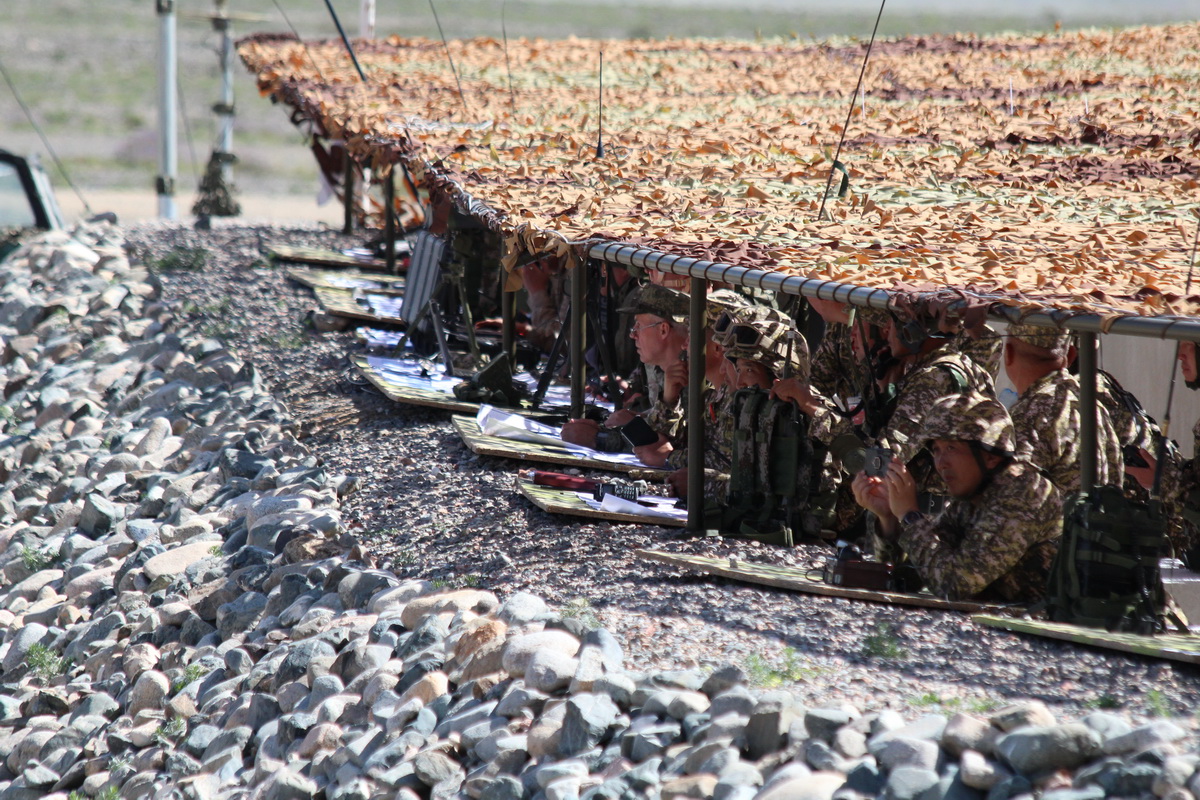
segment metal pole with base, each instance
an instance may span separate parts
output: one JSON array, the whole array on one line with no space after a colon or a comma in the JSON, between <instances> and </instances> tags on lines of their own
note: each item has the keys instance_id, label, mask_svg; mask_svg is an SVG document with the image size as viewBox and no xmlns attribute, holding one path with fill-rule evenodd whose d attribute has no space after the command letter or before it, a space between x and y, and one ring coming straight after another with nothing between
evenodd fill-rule
<instances>
[{"instance_id":1,"label":"metal pole with base","mask_svg":"<svg viewBox=\"0 0 1200 800\"><path fill-rule=\"evenodd\" d=\"M178 210L174 195L178 169L177 120L177 90L176 21L174 0L156 0L156 10L159 20L159 130L160 136L159 173L156 179L156 190L158 198L158 215L166 219L173 220L178 219Z\"/></svg>"},{"instance_id":2,"label":"metal pole with base","mask_svg":"<svg viewBox=\"0 0 1200 800\"><path fill-rule=\"evenodd\" d=\"M1097 334L1093 332L1084 332L1079 334L1078 343L1081 423L1080 428L1080 453L1081 493L1087 494L1095 487L1097 479L1097 402L1096 389L1097 367Z\"/></svg>"},{"instance_id":3,"label":"metal pole with base","mask_svg":"<svg viewBox=\"0 0 1200 800\"><path fill-rule=\"evenodd\" d=\"M570 385L571 395L570 416L576 419L583 417L584 399L585 369L584 355L585 347L586 290L586 278L587 258L578 258L575 262L571 275L570 291L571 295L570 334Z\"/></svg>"},{"instance_id":4,"label":"metal pole with base","mask_svg":"<svg viewBox=\"0 0 1200 800\"><path fill-rule=\"evenodd\" d=\"M355 195L356 186L354 164L347 147L344 151L343 200L344 214L343 235L351 235L354 231Z\"/></svg>"},{"instance_id":5,"label":"metal pole with base","mask_svg":"<svg viewBox=\"0 0 1200 800\"><path fill-rule=\"evenodd\" d=\"M691 281L689 319L689 345L687 402L688 462L688 475L687 500L688 514L687 531L700 534L705 530L704 519L704 456L705 418L703 404L703 393L706 357L705 349L706 305L707 282L703 279L693 277Z\"/></svg>"}]
</instances>

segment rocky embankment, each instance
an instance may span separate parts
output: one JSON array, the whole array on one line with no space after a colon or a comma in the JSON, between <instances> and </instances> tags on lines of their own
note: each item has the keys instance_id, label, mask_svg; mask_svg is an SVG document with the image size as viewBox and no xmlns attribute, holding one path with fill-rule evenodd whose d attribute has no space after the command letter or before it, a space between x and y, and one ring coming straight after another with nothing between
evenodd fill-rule
<instances>
[{"instance_id":1,"label":"rocky embankment","mask_svg":"<svg viewBox=\"0 0 1200 800\"><path fill-rule=\"evenodd\" d=\"M289 417L249 363L188 327L148 272L127 260L117 229L93 227L32 242L5 261L0 301L4 397L0 412L0 625L0 800L20 798L322 798L326 800L716 798L723 800L883 797L920 799L1157 797L1184 800L1200 795L1195 738L1188 720L1136 721L1100 709L1076 721L1058 719L1038 701L967 713L911 715L840 705L803 704L790 690L751 687L742 667L645 672L628 670L620 641L607 631L559 614L534 594L457 589L370 569L340 521L340 502L358 486L354 478L333 474L289 432Z\"/></svg>"}]
</instances>

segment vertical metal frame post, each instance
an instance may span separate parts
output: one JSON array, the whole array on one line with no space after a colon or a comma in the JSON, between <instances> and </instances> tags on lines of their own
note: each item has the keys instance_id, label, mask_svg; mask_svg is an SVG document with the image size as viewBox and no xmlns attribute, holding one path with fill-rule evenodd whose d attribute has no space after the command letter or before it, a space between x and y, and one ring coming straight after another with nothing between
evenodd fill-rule
<instances>
[{"instance_id":1,"label":"vertical metal frame post","mask_svg":"<svg viewBox=\"0 0 1200 800\"><path fill-rule=\"evenodd\" d=\"M1081 493L1090 493L1095 486L1097 479L1097 410L1096 388L1097 366L1097 334L1089 332L1079 334L1079 367L1081 424L1080 429L1080 455Z\"/></svg>"},{"instance_id":2,"label":"vertical metal frame post","mask_svg":"<svg viewBox=\"0 0 1200 800\"><path fill-rule=\"evenodd\" d=\"M156 180L159 216L171 220L179 218L175 197L175 187L178 169L177 118L177 48L175 0L156 0L156 11L159 21L159 67L158 71L160 152L159 157L159 174Z\"/></svg>"},{"instance_id":3,"label":"vertical metal frame post","mask_svg":"<svg viewBox=\"0 0 1200 800\"><path fill-rule=\"evenodd\" d=\"M515 357L515 312L516 292L507 290L504 286L507 282L503 270L500 279L501 285L500 290L501 322L502 352L506 354L513 364Z\"/></svg>"},{"instance_id":4,"label":"vertical metal frame post","mask_svg":"<svg viewBox=\"0 0 1200 800\"><path fill-rule=\"evenodd\" d=\"M354 232L355 183L354 162L347 147L344 151L343 203L344 207L344 214L343 235L349 235Z\"/></svg>"},{"instance_id":5,"label":"vertical metal frame post","mask_svg":"<svg viewBox=\"0 0 1200 800\"><path fill-rule=\"evenodd\" d=\"M703 392L705 376L706 354L705 342L707 282L703 279L692 277L690 294L688 381L687 400L688 462L688 514L687 529L692 533L704 532L704 446L706 422L703 405Z\"/></svg>"},{"instance_id":6,"label":"vertical metal frame post","mask_svg":"<svg viewBox=\"0 0 1200 800\"><path fill-rule=\"evenodd\" d=\"M584 359L585 343L585 327L587 295L586 291L587 281L586 271L588 262L586 258L577 258L571 273L570 292L571 296L570 319L570 387L571 393L570 416L577 419L583 416L585 365Z\"/></svg>"},{"instance_id":7,"label":"vertical metal frame post","mask_svg":"<svg viewBox=\"0 0 1200 800\"><path fill-rule=\"evenodd\" d=\"M386 251L385 257L387 271L392 274L396 274L396 257L395 253L396 237L396 217L394 208L395 194L395 175L396 167L394 166L383 182L384 218L385 243Z\"/></svg>"}]
</instances>

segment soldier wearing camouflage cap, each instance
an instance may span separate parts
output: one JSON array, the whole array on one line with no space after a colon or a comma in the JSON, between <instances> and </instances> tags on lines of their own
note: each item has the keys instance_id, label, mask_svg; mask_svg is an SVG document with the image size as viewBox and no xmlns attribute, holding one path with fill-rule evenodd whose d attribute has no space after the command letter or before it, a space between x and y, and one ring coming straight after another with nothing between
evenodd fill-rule
<instances>
[{"instance_id":1,"label":"soldier wearing camouflage cap","mask_svg":"<svg viewBox=\"0 0 1200 800\"><path fill-rule=\"evenodd\" d=\"M1007 410L993 397L975 391L943 397L933 403L924 417L920 438L932 453L934 466L952 496L940 513L931 516L918 511L917 484L902 462L892 460L887 476L878 479L861 474L854 479L855 498L878 518L878 533L899 546L932 593L949 599L1012 602L1028 602L1043 597L1050 568L1062 530L1062 502L1058 491L1030 464L1013 455L1017 437Z\"/></svg>"},{"instance_id":2,"label":"soldier wearing camouflage cap","mask_svg":"<svg viewBox=\"0 0 1200 800\"><path fill-rule=\"evenodd\" d=\"M1025 324L1014 324L1009 327L1004 350L1005 370L1019 397L1009 410L1015 426L1019 452L1044 472L1064 496L1079 491L1081 484L1079 431L1081 423L1080 390L1078 380L1067 370L1073 351L1068 332ZM1106 410L1101 406L1097 411L1097 485L1120 485L1123 481L1123 463L1119 439Z\"/></svg>"},{"instance_id":3,"label":"soldier wearing camouflage cap","mask_svg":"<svg viewBox=\"0 0 1200 800\"><path fill-rule=\"evenodd\" d=\"M720 341L727 359L736 362L740 360L760 365L767 371L765 388L769 389L775 378L791 377L804 382L809 381L809 353L807 343L794 327L786 323L767 319L738 321L729 327Z\"/></svg>"}]
</instances>

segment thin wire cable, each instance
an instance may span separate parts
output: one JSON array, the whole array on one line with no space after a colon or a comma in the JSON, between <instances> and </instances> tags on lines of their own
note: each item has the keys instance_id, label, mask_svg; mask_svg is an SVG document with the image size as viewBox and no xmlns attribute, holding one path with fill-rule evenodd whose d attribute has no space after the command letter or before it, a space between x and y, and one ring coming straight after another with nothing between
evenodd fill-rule
<instances>
[{"instance_id":1,"label":"thin wire cable","mask_svg":"<svg viewBox=\"0 0 1200 800\"><path fill-rule=\"evenodd\" d=\"M1164 457L1171 421L1172 404L1177 380L1180 349L1183 343L1177 340L1172 365L1167 401L1156 454L1157 460L1154 473L1152 495L1157 497L1160 491L1164 465ZM1184 295L1185 300L1190 294L1194 271L1197 247L1200 242L1200 215L1198 215L1196 233L1193 240L1190 256ZM1198 347L1193 343L1192 348Z\"/></svg>"},{"instance_id":2,"label":"thin wire cable","mask_svg":"<svg viewBox=\"0 0 1200 800\"><path fill-rule=\"evenodd\" d=\"M367 83L365 74L358 60L353 47L332 4L331 0L325 0L325 4L329 13L332 18L346 50L349 55L353 65L362 82Z\"/></svg>"},{"instance_id":3,"label":"thin wire cable","mask_svg":"<svg viewBox=\"0 0 1200 800\"><path fill-rule=\"evenodd\" d=\"M508 87L510 96L510 116L515 117L515 96L512 79L505 17L507 0L503 0L501 18L503 42L505 57Z\"/></svg>"},{"instance_id":4,"label":"thin wire cable","mask_svg":"<svg viewBox=\"0 0 1200 800\"><path fill-rule=\"evenodd\" d=\"M177 72L176 89L177 96L179 103L179 115L182 120L187 144L191 160L191 170L197 187L200 183L200 175L198 169L198 160L190 120L187 112L182 83Z\"/></svg>"},{"instance_id":5,"label":"thin wire cable","mask_svg":"<svg viewBox=\"0 0 1200 800\"><path fill-rule=\"evenodd\" d=\"M0 59L0 72L19 106L32 126L66 182L74 192L80 201L86 214L90 217L94 213L86 199L71 178L64 164L61 160L41 127L26 104L4 65Z\"/></svg>"},{"instance_id":6,"label":"thin wire cable","mask_svg":"<svg viewBox=\"0 0 1200 800\"><path fill-rule=\"evenodd\" d=\"M449 64L450 68L455 79L460 99L467 117L470 117L470 111L463 91L461 82L451 54L449 49L447 40L440 22L433 0L428 0L431 11L434 17Z\"/></svg>"},{"instance_id":7,"label":"thin wire cable","mask_svg":"<svg viewBox=\"0 0 1200 800\"><path fill-rule=\"evenodd\" d=\"M823 193L819 212L817 220L824 219L826 202L833 180L836 169L852 117L853 112L863 81L886 1L881 0L881 4L864 57L854 92L852 93L846 120L843 126L830 170L825 189Z\"/></svg>"},{"instance_id":8,"label":"thin wire cable","mask_svg":"<svg viewBox=\"0 0 1200 800\"><path fill-rule=\"evenodd\" d=\"M323 83L328 83L319 65L316 61L306 43L280 4L278 0L272 0L275 6L293 34L301 45L317 73Z\"/></svg>"}]
</instances>

